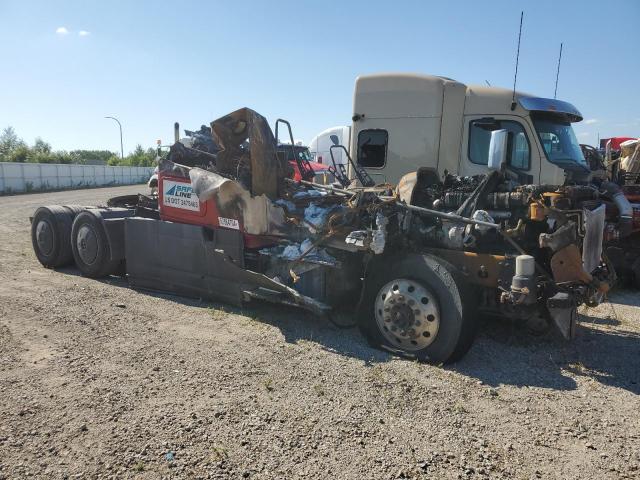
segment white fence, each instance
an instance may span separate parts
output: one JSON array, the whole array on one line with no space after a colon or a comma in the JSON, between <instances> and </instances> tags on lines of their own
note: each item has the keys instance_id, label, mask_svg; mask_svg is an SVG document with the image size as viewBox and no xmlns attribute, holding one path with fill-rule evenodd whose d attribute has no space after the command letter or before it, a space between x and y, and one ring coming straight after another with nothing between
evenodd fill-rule
<instances>
[{"instance_id":1,"label":"white fence","mask_svg":"<svg viewBox=\"0 0 640 480\"><path fill-rule=\"evenodd\" d=\"M28 163L0 162L0 194L9 194L23 192L70 189L100 186L135 184L146 182L152 174L154 167L121 167L67 164L50 164Z\"/></svg>"}]
</instances>

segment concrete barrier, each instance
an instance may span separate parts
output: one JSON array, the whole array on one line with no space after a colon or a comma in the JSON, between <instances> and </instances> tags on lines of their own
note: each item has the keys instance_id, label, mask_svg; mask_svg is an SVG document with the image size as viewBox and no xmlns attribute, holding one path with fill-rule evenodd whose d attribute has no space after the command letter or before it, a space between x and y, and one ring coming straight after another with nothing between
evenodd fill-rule
<instances>
[{"instance_id":1,"label":"concrete barrier","mask_svg":"<svg viewBox=\"0 0 640 480\"><path fill-rule=\"evenodd\" d=\"M146 182L152 174L154 167L133 167L66 164L51 164L0 162L0 194L11 194L15 193L70 189L104 186L136 184Z\"/></svg>"}]
</instances>

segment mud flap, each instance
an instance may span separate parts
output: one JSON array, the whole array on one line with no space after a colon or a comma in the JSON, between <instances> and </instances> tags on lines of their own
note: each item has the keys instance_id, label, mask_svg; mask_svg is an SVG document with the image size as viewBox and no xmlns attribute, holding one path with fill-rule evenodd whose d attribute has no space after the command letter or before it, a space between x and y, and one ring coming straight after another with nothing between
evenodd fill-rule
<instances>
[{"instance_id":1,"label":"mud flap","mask_svg":"<svg viewBox=\"0 0 640 480\"><path fill-rule=\"evenodd\" d=\"M205 227L134 217L126 219L125 224L127 276L131 287L170 292L181 295L225 302L236 305L253 298L300 307L320 315L329 311L330 307L313 299L300 294L294 290L262 274L244 269L244 250L242 232L230 229L209 229Z\"/></svg>"},{"instance_id":2,"label":"mud flap","mask_svg":"<svg viewBox=\"0 0 640 480\"><path fill-rule=\"evenodd\" d=\"M547 307L550 315L554 323L564 338L570 340L574 338L575 334L577 319L577 307L574 299L570 294L563 292L559 292L547 300Z\"/></svg>"}]
</instances>

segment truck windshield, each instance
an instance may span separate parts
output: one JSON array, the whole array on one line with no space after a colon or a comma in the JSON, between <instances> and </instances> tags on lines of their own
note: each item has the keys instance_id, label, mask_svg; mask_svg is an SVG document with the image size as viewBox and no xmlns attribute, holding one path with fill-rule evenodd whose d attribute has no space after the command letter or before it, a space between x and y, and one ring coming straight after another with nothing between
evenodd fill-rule
<instances>
[{"instance_id":1,"label":"truck windshield","mask_svg":"<svg viewBox=\"0 0 640 480\"><path fill-rule=\"evenodd\" d=\"M308 148L306 147L296 147L295 152L298 157L304 161L313 161L313 159Z\"/></svg>"},{"instance_id":2,"label":"truck windshield","mask_svg":"<svg viewBox=\"0 0 640 480\"><path fill-rule=\"evenodd\" d=\"M277 152L278 156L284 157L288 161L295 161L296 157L304 161L313 161L313 157L311 155L308 147L304 146L294 146L293 152L291 146L291 145L282 144L277 147ZM295 157L293 156L295 151Z\"/></svg>"},{"instance_id":3,"label":"truck windshield","mask_svg":"<svg viewBox=\"0 0 640 480\"><path fill-rule=\"evenodd\" d=\"M547 158L551 163L555 164L564 169L576 169L580 170L589 169L581 149L570 122L554 117L545 117L533 117L533 121L535 128L545 152Z\"/></svg>"}]
</instances>

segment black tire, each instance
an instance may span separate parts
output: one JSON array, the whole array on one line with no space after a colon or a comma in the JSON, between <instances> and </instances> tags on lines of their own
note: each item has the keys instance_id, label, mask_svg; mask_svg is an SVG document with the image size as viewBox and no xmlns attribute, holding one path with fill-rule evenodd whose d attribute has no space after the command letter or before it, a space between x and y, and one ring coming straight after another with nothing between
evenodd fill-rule
<instances>
[{"instance_id":1,"label":"black tire","mask_svg":"<svg viewBox=\"0 0 640 480\"><path fill-rule=\"evenodd\" d=\"M365 290L358 317L360 329L372 346L389 350L433 364L443 364L457 361L467 352L474 340L477 328L475 315L477 305L476 296L463 280L457 279L453 268L445 262L430 255L411 254L400 258L389 258L369 266L370 273L365 281ZM408 337L395 339L395 342L387 337L396 335L389 332L384 333L376 320L376 302L380 293L382 302L385 297L381 292L382 288L394 283L399 279L409 279L409 285L419 285L429 292L430 296L435 301L439 314L437 330L430 344L418 350L419 344L413 347L405 342L417 343Z\"/></svg>"},{"instance_id":2,"label":"black tire","mask_svg":"<svg viewBox=\"0 0 640 480\"><path fill-rule=\"evenodd\" d=\"M32 245L37 258L42 265L48 268L56 268L66 266L73 262L73 258L70 240L73 221L75 217L83 208L79 206L65 206L56 205L40 207L35 211L31 224L31 231Z\"/></svg>"},{"instance_id":3,"label":"black tire","mask_svg":"<svg viewBox=\"0 0 640 480\"><path fill-rule=\"evenodd\" d=\"M113 274L117 272L121 262L121 260L111 260L111 252L107 236L101 221L92 213L88 211L83 211L74 220L71 233L71 246L74 259L77 266L84 276L92 278L99 278Z\"/></svg>"}]
</instances>

